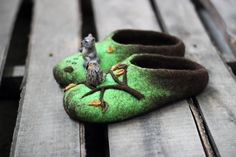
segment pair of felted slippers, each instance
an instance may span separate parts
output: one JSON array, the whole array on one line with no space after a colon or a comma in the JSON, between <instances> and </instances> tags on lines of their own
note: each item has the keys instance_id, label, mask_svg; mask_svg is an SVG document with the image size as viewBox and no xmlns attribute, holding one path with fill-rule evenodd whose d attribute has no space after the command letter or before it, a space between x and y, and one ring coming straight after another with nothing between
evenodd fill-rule
<instances>
[{"instance_id":1,"label":"pair of felted slippers","mask_svg":"<svg viewBox=\"0 0 236 157\"><path fill-rule=\"evenodd\" d=\"M121 121L148 112L165 104L192 96L199 94L205 87L208 81L208 72L204 67L193 61L183 58L185 50L183 42L179 39L173 36L163 33L150 31L132 30L119 30L112 33L103 40L95 44L97 54L100 59L100 67L105 73L103 82L98 83L96 86L92 86L86 82L86 72L82 53L77 53L64 59L57 64L53 70L55 78L60 85L70 85L65 88L64 103L64 107L69 116L74 119L89 122L103 123Z\"/></svg>"}]
</instances>

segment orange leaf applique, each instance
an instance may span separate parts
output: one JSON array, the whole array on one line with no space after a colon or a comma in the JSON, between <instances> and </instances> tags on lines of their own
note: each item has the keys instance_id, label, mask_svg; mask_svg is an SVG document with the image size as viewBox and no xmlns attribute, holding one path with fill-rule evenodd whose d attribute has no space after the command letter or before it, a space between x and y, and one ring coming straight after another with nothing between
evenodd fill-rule
<instances>
[{"instance_id":1,"label":"orange leaf applique","mask_svg":"<svg viewBox=\"0 0 236 157\"><path fill-rule=\"evenodd\" d=\"M119 63L117 64L112 66L111 71L115 71L120 65Z\"/></svg>"},{"instance_id":2,"label":"orange leaf applique","mask_svg":"<svg viewBox=\"0 0 236 157\"><path fill-rule=\"evenodd\" d=\"M112 46L108 46L107 51L108 53L112 53L113 51L113 50Z\"/></svg>"},{"instance_id":3,"label":"orange leaf applique","mask_svg":"<svg viewBox=\"0 0 236 157\"><path fill-rule=\"evenodd\" d=\"M76 86L76 84L72 83L70 84L64 88L64 92Z\"/></svg>"},{"instance_id":4,"label":"orange leaf applique","mask_svg":"<svg viewBox=\"0 0 236 157\"><path fill-rule=\"evenodd\" d=\"M89 105L93 106L97 106L96 107L101 105L101 101L99 100L95 100L97 99L91 101L90 100Z\"/></svg>"},{"instance_id":5,"label":"orange leaf applique","mask_svg":"<svg viewBox=\"0 0 236 157\"><path fill-rule=\"evenodd\" d=\"M118 76L122 75L125 71L124 69L121 69L117 71L115 75Z\"/></svg>"}]
</instances>

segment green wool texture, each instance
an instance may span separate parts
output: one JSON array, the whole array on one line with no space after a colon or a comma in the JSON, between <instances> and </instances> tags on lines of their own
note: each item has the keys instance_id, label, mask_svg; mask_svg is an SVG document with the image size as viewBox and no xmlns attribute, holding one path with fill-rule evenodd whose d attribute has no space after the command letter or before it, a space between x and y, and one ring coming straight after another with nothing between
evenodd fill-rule
<instances>
[{"instance_id":1,"label":"green wool texture","mask_svg":"<svg viewBox=\"0 0 236 157\"><path fill-rule=\"evenodd\" d=\"M137 49L131 45L123 45L116 42L111 38L113 34L110 34L108 37L101 41L96 43L95 45L97 52L97 54L101 61L100 64L101 69L105 72L107 72L111 67L113 65L122 61L131 55L135 53L136 53ZM79 82L85 80L85 76L83 64L84 62L81 52L77 52L72 55L67 57L59 62L54 68L53 70L55 79L56 79L59 84L66 85L73 83ZM66 68L72 69L74 70L66 70Z\"/></svg>"},{"instance_id":2,"label":"green wool texture","mask_svg":"<svg viewBox=\"0 0 236 157\"><path fill-rule=\"evenodd\" d=\"M148 112L169 103L185 98L199 94L206 86L208 81L208 72L204 67L192 61L178 57L169 57L157 55L145 54L134 54L121 63L122 66L127 68L121 69L115 69L113 72L109 71L106 76L104 81L94 88L91 88L85 84L80 84L66 91L64 97L64 108L71 118L82 121L97 123L107 123L120 121L134 117ZM127 87L133 91L124 90L107 88L104 92L102 101L104 101L107 106L106 110L101 110L104 108L100 105L91 105L92 101L101 100L101 90L97 90L113 85L119 85L119 87ZM92 93L86 95L86 93L91 92L92 90L97 92ZM140 95L135 97L134 91ZM122 74L118 75L116 74L123 70ZM81 75L84 71L80 71ZM127 83L125 81L127 77Z\"/></svg>"},{"instance_id":3,"label":"green wool texture","mask_svg":"<svg viewBox=\"0 0 236 157\"><path fill-rule=\"evenodd\" d=\"M111 89L106 90L104 94L104 99L108 104L108 108L106 112L102 112L100 106L95 107L88 104L93 100L99 100L100 91L94 93L88 96L81 98L85 93L90 91L91 89L82 84L78 85L75 87L65 92L64 101L64 106L67 111L75 117L82 121L101 123L106 122L113 122L123 120L146 112L153 108L157 107L156 106L155 102L162 99L166 98L170 96L172 92L168 89L163 86L162 85L161 81L156 80L156 81L153 80L152 75L149 70L146 70L133 65L128 62L123 62L128 65L127 75L128 81L128 86L140 92L145 96L143 99L139 100L130 94L126 92L121 90ZM105 81L97 87L117 84L112 78L110 74L108 74ZM119 76L119 80L120 78L123 76ZM155 82L155 86L153 85Z\"/></svg>"},{"instance_id":4,"label":"green wool texture","mask_svg":"<svg viewBox=\"0 0 236 157\"><path fill-rule=\"evenodd\" d=\"M208 82L208 72L204 67L192 61L183 58L185 50L185 46L181 40L168 34L153 31L131 30L118 30L113 32L103 40L95 43L94 49L94 39L91 34L82 41L82 53L78 52L67 57L56 64L53 69L53 73L56 80L60 85L66 86L64 96L63 102L65 110L70 117L76 120L95 123L110 123L124 120L149 112L166 104L182 99L199 94L206 86ZM88 64L87 61L88 53L94 56L98 66L104 73L104 80L103 73L97 73L89 69L96 64L92 63ZM87 44L92 41L91 45Z\"/></svg>"},{"instance_id":5,"label":"green wool texture","mask_svg":"<svg viewBox=\"0 0 236 157\"><path fill-rule=\"evenodd\" d=\"M151 31L139 30L132 30L126 29L128 30L117 30L111 33L104 39L100 41L95 43L95 46L97 53L98 58L100 58L100 66L103 71L106 72L110 69L111 66L120 62L121 62L130 56L134 54L140 54L144 53L151 54L157 54L169 56L177 56L184 57L185 47L182 41L176 37L165 33ZM75 83L84 80L85 76L84 73L79 72L83 69L83 65L84 61L81 52L77 52L71 55L62 60L55 66L53 70L54 76L57 82L62 85L67 85L70 83Z\"/></svg>"}]
</instances>

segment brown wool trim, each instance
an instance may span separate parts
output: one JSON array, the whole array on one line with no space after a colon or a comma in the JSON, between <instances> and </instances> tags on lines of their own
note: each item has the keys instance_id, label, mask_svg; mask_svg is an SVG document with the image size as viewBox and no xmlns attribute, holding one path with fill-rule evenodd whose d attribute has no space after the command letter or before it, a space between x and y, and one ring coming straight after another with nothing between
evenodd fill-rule
<instances>
[{"instance_id":1,"label":"brown wool trim","mask_svg":"<svg viewBox=\"0 0 236 157\"><path fill-rule=\"evenodd\" d=\"M139 100L145 97L144 96L144 95L138 91L134 89L127 86L121 85L108 85L106 86L95 88L83 95L81 98L83 98L94 93L98 91L101 91L102 89L106 90L109 89L113 89L122 90L127 92Z\"/></svg>"}]
</instances>

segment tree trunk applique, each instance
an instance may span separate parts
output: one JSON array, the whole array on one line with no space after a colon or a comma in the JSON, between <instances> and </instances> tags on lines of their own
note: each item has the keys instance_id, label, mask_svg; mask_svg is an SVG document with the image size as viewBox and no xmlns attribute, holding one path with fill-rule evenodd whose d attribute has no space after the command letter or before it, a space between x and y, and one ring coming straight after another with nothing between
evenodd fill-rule
<instances>
[{"instance_id":1,"label":"tree trunk applique","mask_svg":"<svg viewBox=\"0 0 236 157\"><path fill-rule=\"evenodd\" d=\"M104 94L107 89L110 89L121 90L130 94L134 97L139 100L145 97L144 96L144 95L138 91L128 86L127 81L127 65L125 64L117 64L113 66L112 67L107 74L110 74L112 78L117 84L113 85L106 85L97 87L90 85L87 81L83 81L75 84L71 84L66 87L65 90L66 91L75 86L81 84L83 84L92 90L84 94L81 98L83 98L92 94L96 92L100 92L99 99L99 100L94 99L88 104L96 107L101 106L101 111L105 113L108 107L108 103L104 100ZM122 74L122 81L118 79L119 75L120 77ZM114 73L112 72L116 70L118 70L115 75Z\"/></svg>"}]
</instances>

